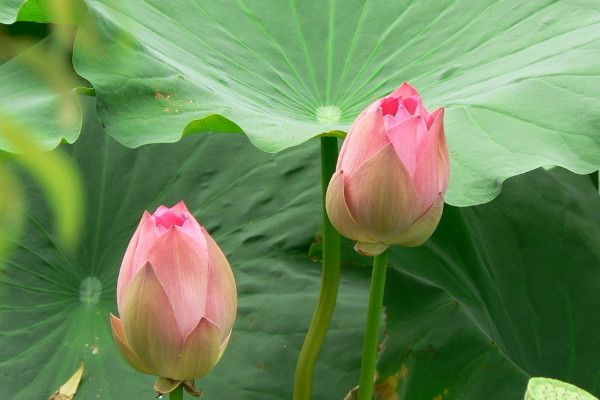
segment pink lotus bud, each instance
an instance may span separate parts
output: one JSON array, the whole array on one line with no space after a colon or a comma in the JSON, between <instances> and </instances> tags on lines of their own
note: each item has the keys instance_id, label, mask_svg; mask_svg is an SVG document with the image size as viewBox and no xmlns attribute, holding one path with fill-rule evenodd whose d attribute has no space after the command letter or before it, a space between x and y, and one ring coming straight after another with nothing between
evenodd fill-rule
<instances>
[{"instance_id":1,"label":"pink lotus bud","mask_svg":"<svg viewBox=\"0 0 600 400\"><path fill-rule=\"evenodd\" d=\"M440 108L431 114L426 110L417 91L405 82L401 87L388 96L377 100L361 113L354 122L343 144L335 172L329 184L326 197L327 212L334 227L343 235L357 241L355 248L360 254L377 255L393 244L416 246L422 244L432 235L441 217L443 206L443 197L449 180L449 156L443 126L444 109Z\"/></svg>"},{"instance_id":2,"label":"pink lotus bud","mask_svg":"<svg viewBox=\"0 0 600 400\"><path fill-rule=\"evenodd\" d=\"M171 208L160 206L154 214L144 213L140 223L129 244L122 263L117 284L117 303L121 320L111 314L113 335L124 358L138 371L177 381L192 380L206 375L216 364L227 346L235 319L237 304L236 287L232 271L224 254L212 238L190 213L184 203L180 203Z\"/></svg>"}]
</instances>

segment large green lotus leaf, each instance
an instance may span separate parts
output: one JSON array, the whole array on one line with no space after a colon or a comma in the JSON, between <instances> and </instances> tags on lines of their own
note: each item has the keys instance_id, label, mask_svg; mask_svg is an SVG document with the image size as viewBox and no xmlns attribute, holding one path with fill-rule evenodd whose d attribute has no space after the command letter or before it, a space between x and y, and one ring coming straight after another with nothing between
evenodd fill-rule
<instances>
[{"instance_id":1,"label":"large green lotus leaf","mask_svg":"<svg viewBox=\"0 0 600 400\"><path fill-rule=\"evenodd\" d=\"M23 21L44 22L77 25L85 15L86 8L82 0L3 0L3 4L0 7L0 23L7 24L11 24L17 21Z\"/></svg>"},{"instance_id":2,"label":"large green lotus leaf","mask_svg":"<svg viewBox=\"0 0 600 400\"><path fill-rule=\"evenodd\" d=\"M27 0L4 0L0 6L0 23L5 24L10 24L15 22L19 7Z\"/></svg>"},{"instance_id":3,"label":"large green lotus leaf","mask_svg":"<svg viewBox=\"0 0 600 400\"><path fill-rule=\"evenodd\" d=\"M522 399L529 376L547 376L573 383L595 394L600 394L600 340L597 334L600 330L600 321L595 312L600 306L600 298L596 295L600 290L600 200L589 179L561 170L549 172L539 170L507 182L502 194L490 204L464 209L448 207L440 225L431 241L419 249L393 248L390 257L391 268L387 284L385 301L388 317L388 338L378 368L388 390L396 385L396 391L407 399L426 400L437 398L447 400Z\"/></svg>"},{"instance_id":4,"label":"large green lotus leaf","mask_svg":"<svg viewBox=\"0 0 600 400\"><path fill-rule=\"evenodd\" d=\"M194 135L175 144L145 146L136 150L125 149L90 122L76 145L64 146L80 164L88 186L89 212L80 250L73 256L56 247L41 194L30 191L30 226L14 257L6 263L0 286L0 334L4 340L0 361L0 394L13 399L41 398L59 387L84 359L88 368L80 389L81 397L146 399L153 379L131 371L114 348L106 314L116 310L114 288L120 259L142 211L185 199L197 217L217 239L229 257L236 274L240 296L239 314L231 345L217 368L200 382L207 392L228 398L290 399L295 362L314 304L319 282L319 267L304 255L319 222L317 149L312 143L270 156L253 149L242 135ZM407 398L520 399L529 376L542 375L565 379L593 392L597 391L598 351L598 319L593 317L598 280L599 199L587 179L559 171L549 174L541 171L510 180L502 196L490 204L469 209L447 208L438 231L427 245L413 249L392 248L386 299L389 335L378 368L385 383L377 391L407 393ZM369 260L347 252L338 306L317 373L315 399L341 398L357 381L362 322L364 318L368 270L360 266Z\"/></svg>"},{"instance_id":5,"label":"large green lotus leaf","mask_svg":"<svg viewBox=\"0 0 600 400\"><path fill-rule=\"evenodd\" d=\"M76 85L72 70L68 69L62 60L50 58L53 55L64 54L60 52L53 52L51 48L53 37L51 36L28 48L9 61L0 65L0 150L10 151L16 151L16 147L8 138L3 126L4 118L12 124L18 124L24 127L23 135L29 135L42 149L47 150L54 148L63 140L71 143L75 141L79 135L81 128L81 111L74 89Z\"/></svg>"},{"instance_id":6,"label":"large green lotus leaf","mask_svg":"<svg viewBox=\"0 0 600 400\"><path fill-rule=\"evenodd\" d=\"M135 1L89 0L90 16L82 26L74 55L75 68L97 88L99 114L109 133L131 148L151 142L174 142L184 134L205 130L245 132L256 146L271 153L298 144L318 134L346 130L360 111L376 98L390 92L407 80L420 90L429 108L447 106L446 127L454 165L446 201L461 206L487 202L499 192L502 180L544 165L557 164L583 174L599 168L600 162L599 120L600 99L596 90L600 81L600 4L595 0L522 0L364 1L291 1L275 2L268 0L210 2L195 0L178 1L177 6L158 0ZM90 47L87 32L101 40Z\"/></svg>"},{"instance_id":7,"label":"large green lotus leaf","mask_svg":"<svg viewBox=\"0 0 600 400\"><path fill-rule=\"evenodd\" d=\"M88 399L149 399L155 397L151 387L155 378L138 373L126 364L113 343L108 314L117 312L115 297L116 280L122 256L144 210L153 211L160 204L172 205L183 199L220 244L230 261L238 284L239 300L238 316L229 347L213 372L198 382L208 397L239 399L291 399L295 364L315 305L320 283L320 264L312 261L306 253L320 223L319 149L316 142L274 155L259 151L241 134L206 134L190 136L175 144L150 145L134 150L124 147L104 132L93 119L93 103L80 138L74 145L59 146L74 158L81 168L87 191L87 216L78 251L71 254L58 247L43 194L31 187L27 194L25 235L15 247L12 258L5 261L0 278L0 397L13 400L46 399L75 372L81 360L85 361L86 370L76 398ZM355 383L359 366L361 333L366 305L368 269L356 267L347 271L342 284L342 292L317 373L316 399L342 398Z\"/></svg>"}]
</instances>

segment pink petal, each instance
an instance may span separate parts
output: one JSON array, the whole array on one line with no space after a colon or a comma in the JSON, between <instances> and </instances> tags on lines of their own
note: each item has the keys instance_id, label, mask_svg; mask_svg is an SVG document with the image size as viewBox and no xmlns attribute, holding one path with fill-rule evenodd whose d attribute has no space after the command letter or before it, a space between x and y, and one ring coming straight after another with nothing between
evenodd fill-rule
<instances>
[{"instance_id":1,"label":"pink petal","mask_svg":"<svg viewBox=\"0 0 600 400\"><path fill-rule=\"evenodd\" d=\"M449 153L445 133L443 121L444 113L445 112L444 108L439 108L432 114L433 122L430 129L430 134L436 134L438 137L439 170L440 193L445 194L448 184L449 179L450 161Z\"/></svg>"},{"instance_id":2,"label":"pink petal","mask_svg":"<svg viewBox=\"0 0 600 400\"><path fill-rule=\"evenodd\" d=\"M389 244L396 244L409 247L419 246L429 239L435 230L441 218L444 203L443 196L439 195L429 210L418 220L407 229L400 232L389 240Z\"/></svg>"},{"instance_id":3,"label":"pink petal","mask_svg":"<svg viewBox=\"0 0 600 400\"><path fill-rule=\"evenodd\" d=\"M362 164L347 180L345 186L346 202L350 212L372 241L387 243L386 239L392 234L411 225L419 216L418 212L419 206L418 197L407 169L399 159L391 143Z\"/></svg>"},{"instance_id":4,"label":"pink petal","mask_svg":"<svg viewBox=\"0 0 600 400\"><path fill-rule=\"evenodd\" d=\"M221 343L221 331L217 325L203 317L185 339L183 349L177 363L170 372L169 378L180 380L193 380L204 376L213 369L220 357Z\"/></svg>"},{"instance_id":5,"label":"pink petal","mask_svg":"<svg viewBox=\"0 0 600 400\"><path fill-rule=\"evenodd\" d=\"M346 138L343 143L337 165L337 170L344 170L347 177L357 169L359 165L386 145L390 143L380 109L374 109L376 110L363 112L354 122Z\"/></svg>"},{"instance_id":6,"label":"pink petal","mask_svg":"<svg viewBox=\"0 0 600 400\"><path fill-rule=\"evenodd\" d=\"M356 221L347 207L344 186L344 171L340 170L333 175L330 181L326 194L326 205L327 213L332 224L341 234L351 239L359 241L373 242L375 241L366 235L364 230Z\"/></svg>"},{"instance_id":7,"label":"pink petal","mask_svg":"<svg viewBox=\"0 0 600 400\"><path fill-rule=\"evenodd\" d=\"M192 215L184 202L185 201L181 201L179 202L174 206L170 209L178 214L182 215L185 213Z\"/></svg>"},{"instance_id":8,"label":"pink petal","mask_svg":"<svg viewBox=\"0 0 600 400\"><path fill-rule=\"evenodd\" d=\"M209 266L208 289L207 294L205 316L220 327L223 341L229 335L233 327L237 310L237 292L233 272L224 254L217 244L209 234L206 237L208 252Z\"/></svg>"},{"instance_id":9,"label":"pink petal","mask_svg":"<svg viewBox=\"0 0 600 400\"><path fill-rule=\"evenodd\" d=\"M387 115L396 115L399 105L398 98L392 97L393 96L388 96L383 98L381 103L380 106L382 110L382 113L384 117Z\"/></svg>"},{"instance_id":10,"label":"pink petal","mask_svg":"<svg viewBox=\"0 0 600 400\"><path fill-rule=\"evenodd\" d=\"M118 347L121 353L126 360L133 368L142 373L152 375L156 375L156 373L137 356L130 347L124 332L121 321L111 313L110 314L111 324L113 336Z\"/></svg>"},{"instance_id":11,"label":"pink petal","mask_svg":"<svg viewBox=\"0 0 600 400\"><path fill-rule=\"evenodd\" d=\"M147 259L153 266L157 276L169 300L181 331L185 335L195 327L200 319L205 316L206 300L209 270L207 249L200 246L197 241L192 239L177 227L173 227L157 240L152 248L148 251Z\"/></svg>"},{"instance_id":12,"label":"pink petal","mask_svg":"<svg viewBox=\"0 0 600 400\"><path fill-rule=\"evenodd\" d=\"M146 261L145 256L147 251L154 243L157 238L155 226L151 216L147 211L144 211L142 218L128 246L121 265L117 285L117 301L119 309L119 313L122 314L121 305L121 299L125 288L131 279L144 265Z\"/></svg>"},{"instance_id":13,"label":"pink petal","mask_svg":"<svg viewBox=\"0 0 600 400\"><path fill-rule=\"evenodd\" d=\"M403 101L404 105L408 111L411 115L415 115L420 102L420 98L418 95L414 95L403 99Z\"/></svg>"},{"instance_id":14,"label":"pink petal","mask_svg":"<svg viewBox=\"0 0 600 400\"><path fill-rule=\"evenodd\" d=\"M199 246L203 248L203 249L207 247L205 237L207 235L205 230L192 215L188 215L188 217L182 226L177 228L191 238L198 242Z\"/></svg>"},{"instance_id":15,"label":"pink petal","mask_svg":"<svg viewBox=\"0 0 600 400\"><path fill-rule=\"evenodd\" d=\"M425 141L419 150L416 168L413 179L415 187L419 196L421 207L420 214L424 214L431 206L441 192L440 187L440 181L439 174L440 170L439 147L439 137L438 132L430 131Z\"/></svg>"},{"instance_id":16,"label":"pink petal","mask_svg":"<svg viewBox=\"0 0 600 400\"><path fill-rule=\"evenodd\" d=\"M388 135L398 156L406 168L411 178L414 174L416 165L417 153L421 136L426 136L427 132L426 128L421 116L411 116L387 131Z\"/></svg>"},{"instance_id":17,"label":"pink petal","mask_svg":"<svg viewBox=\"0 0 600 400\"><path fill-rule=\"evenodd\" d=\"M416 95L418 94L417 90L413 87L407 82L404 82L401 86L392 93L389 95L395 97L407 98L411 96Z\"/></svg>"},{"instance_id":18,"label":"pink petal","mask_svg":"<svg viewBox=\"0 0 600 400\"><path fill-rule=\"evenodd\" d=\"M133 278L124 293L121 317L124 331L132 351L159 376L170 377L168 373L180 354L183 344L183 338L169 299L158 278L151 264L147 263Z\"/></svg>"},{"instance_id":19,"label":"pink petal","mask_svg":"<svg viewBox=\"0 0 600 400\"><path fill-rule=\"evenodd\" d=\"M183 216L180 215L169 209L166 211L159 213L158 211L154 214L155 220L157 227L162 227L165 231L174 226L182 226L185 220Z\"/></svg>"},{"instance_id":20,"label":"pink petal","mask_svg":"<svg viewBox=\"0 0 600 400\"><path fill-rule=\"evenodd\" d=\"M394 115L384 115L384 121L385 127L388 132L392 129L398 124L402 122L407 118L411 116L407 109L406 109L403 104L398 107L397 113Z\"/></svg>"},{"instance_id":21,"label":"pink petal","mask_svg":"<svg viewBox=\"0 0 600 400\"><path fill-rule=\"evenodd\" d=\"M431 120L431 115L423 105L421 97L417 94L404 99L404 104L409 111L413 115L419 115L423 116L423 117L426 122Z\"/></svg>"}]
</instances>

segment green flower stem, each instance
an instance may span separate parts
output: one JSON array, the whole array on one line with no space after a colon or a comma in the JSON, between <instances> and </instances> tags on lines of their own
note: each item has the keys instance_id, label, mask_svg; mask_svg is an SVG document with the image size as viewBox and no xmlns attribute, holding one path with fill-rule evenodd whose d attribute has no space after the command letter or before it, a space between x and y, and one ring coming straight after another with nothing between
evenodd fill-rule
<instances>
[{"instance_id":1,"label":"green flower stem","mask_svg":"<svg viewBox=\"0 0 600 400\"><path fill-rule=\"evenodd\" d=\"M380 322L386 274L388 254L388 248L381 254L374 257L369 303L365 336L363 346L362 360L359 385L358 400L371 400L373 393L373 387L378 347Z\"/></svg>"},{"instance_id":2,"label":"green flower stem","mask_svg":"<svg viewBox=\"0 0 600 400\"><path fill-rule=\"evenodd\" d=\"M597 171L595 171L589 174L588 175L592 181L593 184L597 192L598 190L599 192L599 172Z\"/></svg>"},{"instance_id":3,"label":"green flower stem","mask_svg":"<svg viewBox=\"0 0 600 400\"><path fill-rule=\"evenodd\" d=\"M170 400L182 400L183 398L183 384L181 384L174 390L170 393Z\"/></svg>"},{"instance_id":4,"label":"green flower stem","mask_svg":"<svg viewBox=\"0 0 600 400\"><path fill-rule=\"evenodd\" d=\"M294 400L310 400L312 396L313 380L316 363L335 307L340 278L341 238L339 234L331 224L327 215L325 207L325 196L328 184L335 170L338 152L337 139L333 137L322 137L321 142L321 156L322 190L323 196L322 207L323 229L322 233L323 249L322 278L320 296L306 337L298 360L295 377Z\"/></svg>"}]
</instances>

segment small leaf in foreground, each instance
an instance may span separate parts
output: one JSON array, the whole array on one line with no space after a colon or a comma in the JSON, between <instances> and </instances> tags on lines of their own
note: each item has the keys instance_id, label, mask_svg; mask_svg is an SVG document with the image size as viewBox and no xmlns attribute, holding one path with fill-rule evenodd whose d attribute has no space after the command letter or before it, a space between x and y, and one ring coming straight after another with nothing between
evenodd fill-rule
<instances>
[{"instance_id":1,"label":"small leaf in foreground","mask_svg":"<svg viewBox=\"0 0 600 400\"><path fill-rule=\"evenodd\" d=\"M596 397L574 385L558 380L540 377L530 378L524 400L598 400Z\"/></svg>"},{"instance_id":2,"label":"small leaf in foreground","mask_svg":"<svg viewBox=\"0 0 600 400\"><path fill-rule=\"evenodd\" d=\"M82 360L79 368L69 380L58 389L48 400L72 400L76 393L83 374L85 368Z\"/></svg>"}]
</instances>

